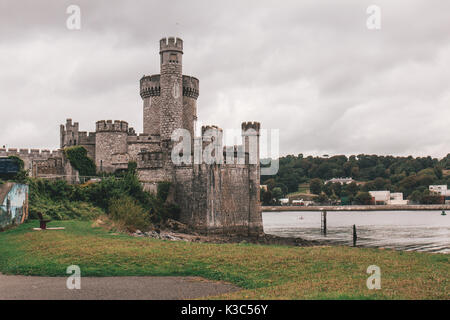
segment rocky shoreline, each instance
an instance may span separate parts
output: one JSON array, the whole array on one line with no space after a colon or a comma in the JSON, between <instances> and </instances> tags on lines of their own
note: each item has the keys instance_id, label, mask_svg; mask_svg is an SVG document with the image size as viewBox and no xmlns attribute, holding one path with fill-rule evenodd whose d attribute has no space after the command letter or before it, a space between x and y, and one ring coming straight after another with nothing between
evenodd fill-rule
<instances>
[{"instance_id":1,"label":"rocky shoreline","mask_svg":"<svg viewBox=\"0 0 450 320\"><path fill-rule=\"evenodd\" d=\"M157 229L144 232L137 230L129 235L136 237L141 237L173 241L197 242L208 243L239 243L243 244L246 243L268 245L275 245L298 246L305 247L309 246L328 245L330 244L324 241L309 240L293 237L281 237L268 234L263 234L257 237L253 237L236 235L204 235L193 232L189 232L188 227L179 222L172 220L166 225L166 228L159 230Z\"/></svg>"}]
</instances>

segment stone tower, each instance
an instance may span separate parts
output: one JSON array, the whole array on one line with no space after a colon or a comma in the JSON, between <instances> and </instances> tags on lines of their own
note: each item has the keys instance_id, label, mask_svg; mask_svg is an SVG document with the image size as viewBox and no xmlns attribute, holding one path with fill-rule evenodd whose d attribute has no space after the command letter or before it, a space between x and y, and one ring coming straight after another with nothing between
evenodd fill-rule
<instances>
[{"instance_id":1,"label":"stone tower","mask_svg":"<svg viewBox=\"0 0 450 320\"><path fill-rule=\"evenodd\" d=\"M179 38L168 37L160 40L160 74L142 77L140 81L140 94L143 100L143 121L144 134L160 138L164 145L168 146L166 142L170 142L172 132L176 129L183 128L189 131L193 140L195 133L195 126L197 118L197 99L199 95L199 79L182 74L183 41Z\"/></svg>"},{"instance_id":2,"label":"stone tower","mask_svg":"<svg viewBox=\"0 0 450 320\"><path fill-rule=\"evenodd\" d=\"M144 76L140 81L140 94L143 100L143 133L148 135L159 136L160 134L160 107L161 103L160 90L160 75L153 75L151 76Z\"/></svg>"},{"instance_id":3,"label":"stone tower","mask_svg":"<svg viewBox=\"0 0 450 320\"><path fill-rule=\"evenodd\" d=\"M163 37L160 41L161 73L160 80L161 94L160 121L160 133L162 142L170 142L173 131L183 127L183 111L182 68L183 43L181 39L171 37L167 39Z\"/></svg>"},{"instance_id":4,"label":"stone tower","mask_svg":"<svg viewBox=\"0 0 450 320\"><path fill-rule=\"evenodd\" d=\"M114 157L121 155L125 155L127 152L128 123L124 121L101 120L96 122L96 147L95 151L96 157L95 162L99 171L106 172L114 172L116 168L114 166Z\"/></svg>"}]
</instances>

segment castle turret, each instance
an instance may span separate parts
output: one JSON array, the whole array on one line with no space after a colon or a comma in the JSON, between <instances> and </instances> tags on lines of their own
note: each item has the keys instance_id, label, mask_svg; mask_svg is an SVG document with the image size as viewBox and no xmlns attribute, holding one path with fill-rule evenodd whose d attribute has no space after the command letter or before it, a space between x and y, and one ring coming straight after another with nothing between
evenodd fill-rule
<instances>
[{"instance_id":1,"label":"castle turret","mask_svg":"<svg viewBox=\"0 0 450 320\"><path fill-rule=\"evenodd\" d=\"M244 122L241 127L242 129L242 135L244 148L246 153L248 152L248 156L245 161L248 166L249 192L249 212L248 231L249 235L253 235L256 236L263 233L262 224L262 220L260 202L260 154L259 156L260 148L260 122Z\"/></svg>"},{"instance_id":2,"label":"castle turret","mask_svg":"<svg viewBox=\"0 0 450 320\"><path fill-rule=\"evenodd\" d=\"M145 134L159 136L160 134L160 107L161 103L160 90L160 75L143 76L140 81L140 94L143 100L143 131Z\"/></svg>"},{"instance_id":3,"label":"castle turret","mask_svg":"<svg viewBox=\"0 0 450 320\"><path fill-rule=\"evenodd\" d=\"M60 147L63 148L75 145L77 145L79 141L79 124L80 123L76 122L72 124L72 119L67 119L66 121L66 125L61 124L60 127Z\"/></svg>"},{"instance_id":4,"label":"castle turret","mask_svg":"<svg viewBox=\"0 0 450 320\"><path fill-rule=\"evenodd\" d=\"M183 75L183 128L187 129L190 133L193 140L194 139L195 133L195 128L197 120L197 99L199 95L199 80L194 77Z\"/></svg>"},{"instance_id":5,"label":"castle turret","mask_svg":"<svg viewBox=\"0 0 450 320\"><path fill-rule=\"evenodd\" d=\"M122 158L127 155L128 148L127 144L128 130L128 123L124 121L101 120L103 121L97 121L96 126L96 133L95 137L96 141L96 147L95 151L96 155L96 166L99 171L110 172L114 172L118 167L115 159L120 159L122 165Z\"/></svg>"},{"instance_id":6,"label":"castle turret","mask_svg":"<svg viewBox=\"0 0 450 320\"><path fill-rule=\"evenodd\" d=\"M183 90L182 67L183 43L182 39L170 37L171 38L164 38L160 40L161 71L160 82L160 86L161 90L160 95L161 100L160 111L160 132L162 141L170 141L172 134L175 129L183 128Z\"/></svg>"}]
</instances>

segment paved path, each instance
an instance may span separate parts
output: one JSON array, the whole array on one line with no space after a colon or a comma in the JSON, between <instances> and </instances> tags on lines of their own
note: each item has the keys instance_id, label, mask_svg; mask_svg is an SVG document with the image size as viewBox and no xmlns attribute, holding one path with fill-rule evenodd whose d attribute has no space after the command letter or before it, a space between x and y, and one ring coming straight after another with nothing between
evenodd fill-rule
<instances>
[{"instance_id":1,"label":"paved path","mask_svg":"<svg viewBox=\"0 0 450 320\"><path fill-rule=\"evenodd\" d=\"M0 300L34 300L38 299L49 300L115 300L119 299L128 300L161 300L184 299L191 299L217 295L224 293L240 290L241 289L232 285L219 282L215 282L195 277L81 277L81 290L69 290L66 286L67 277L41 277L19 276L8 276L0 274Z\"/></svg>"}]
</instances>

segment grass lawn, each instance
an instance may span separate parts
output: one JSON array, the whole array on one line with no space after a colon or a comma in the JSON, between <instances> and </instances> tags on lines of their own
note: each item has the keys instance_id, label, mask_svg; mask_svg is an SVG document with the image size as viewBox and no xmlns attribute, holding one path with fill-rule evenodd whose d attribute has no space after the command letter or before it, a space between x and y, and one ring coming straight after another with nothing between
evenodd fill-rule
<instances>
[{"instance_id":1,"label":"grass lawn","mask_svg":"<svg viewBox=\"0 0 450 320\"><path fill-rule=\"evenodd\" d=\"M31 221L10 230L0 233L0 272L7 274L66 276L66 267L73 264L81 266L82 276L200 276L210 279L227 281L241 287L242 291L217 297L228 299L449 299L448 277L450 268L448 255L333 246L329 247L292 247L243 244L214 244L164 241L152 239L138 238L110 233L103 229L92 227L92 222L80 221L53 221L48 226L65 226L65 231L31 231L38 225L38 221ZM368 290L366 286L366 270L369 265L378 265L381 269L381 290Z\"/></svg>"}]
</instances>

